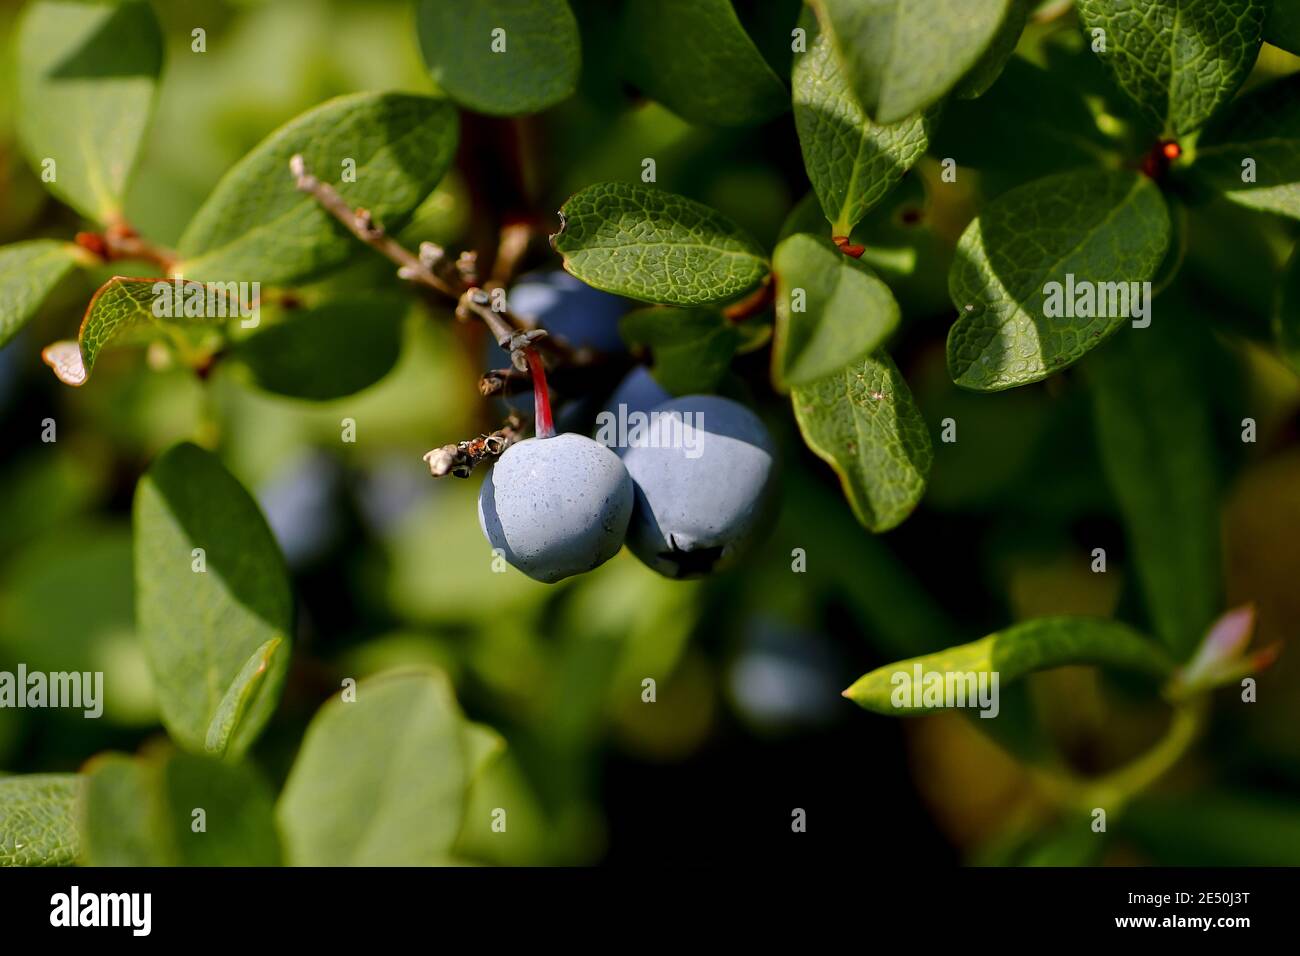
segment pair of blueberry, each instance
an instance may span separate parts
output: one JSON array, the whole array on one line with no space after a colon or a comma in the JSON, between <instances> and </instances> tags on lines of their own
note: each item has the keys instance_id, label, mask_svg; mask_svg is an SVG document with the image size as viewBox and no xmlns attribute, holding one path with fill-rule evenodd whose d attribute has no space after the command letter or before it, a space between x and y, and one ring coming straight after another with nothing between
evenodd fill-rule
<instances>
[{"instance_id":1,"label":"pair of blueberry","mask_svg":"<svg viewBox=\"0 0 1300 956\"><path fill-rule=\"evenodd\" d=\"M479 497L479 521L493 549L500 549L509 563L535 579L550 582L591 570L615 555L624 542L641 561L660 573L673 578L697 576L730 566L762 532L775 494L775 449L768 431L753 412L731 399L710 395L691 395L662 402L651 410L660 422L670 415L679 424L660 433L684 436L684 441L663 441L646 437L616 450L575 432L525 440L508 448L485 479Z\"/></svg>"}]
</instances>

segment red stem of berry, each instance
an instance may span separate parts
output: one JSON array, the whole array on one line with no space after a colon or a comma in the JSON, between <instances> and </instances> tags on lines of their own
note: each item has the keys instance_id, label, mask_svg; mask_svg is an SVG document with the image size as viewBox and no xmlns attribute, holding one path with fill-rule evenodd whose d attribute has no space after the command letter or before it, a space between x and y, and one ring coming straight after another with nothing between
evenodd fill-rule
<instances>
[{"instance_id":1,"label":"red stem of berry","mask_svg":"<svg viewBox=\"0 0 1300 956\"><path fill-rule=\"evenodd\" d=\"M540 355L535 347L529 346L524 350L534 386L535 412L535 433L538 438L549 438L555 435L545 369Z\"/></svg>"}]
</instances>

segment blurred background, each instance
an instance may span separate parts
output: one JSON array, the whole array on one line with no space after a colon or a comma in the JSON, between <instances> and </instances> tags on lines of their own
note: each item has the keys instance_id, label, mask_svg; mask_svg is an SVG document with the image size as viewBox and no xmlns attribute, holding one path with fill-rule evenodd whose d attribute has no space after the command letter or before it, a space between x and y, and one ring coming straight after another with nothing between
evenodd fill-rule
<instances>
[{"instance_id":1,"label":"blurred background","mask_svg":"<svg viewBox=\"0 0 1300 956\"><path fill-rule=\"evenodd\" d=\"M1145 626L1117 506L1099 463L1084 372L1074 368L1041 384L989 396L958 391L945 371L944 340L953 316L945 282L953 243L984 198L1075 161L1071 148L1034 129L1027 85L1111 96L1069 20L1031 27L1011 68L983 100L951 106L932 156L958 156L963 188L934 190L938 164L927 158L854 234L900 298L905 320L893 352L936 436L942 418L959 421L958 443L936 443L931 484L921 508L895 532L872 538L853 519L831 471L802 446L786 400L768 386L766 349L739 357L727 386L760 410L785 452L784 508L766 544L739 568L704 581L669 582L624 553L592 573L553 587L493 572L474 508L480 479L431 481L420 458L427 449L497 428L504 409L478 396L477 376L500 361L477 332L405 296L400 361L380 382L348 398L310 403L260 392L237 367L218 365L205 382L183 369L153 368L139 349L106 354L87 388L62 387L38 357L43 345L72 336L99 275L69 281L0 356L0 669L105 670L106 709L98 722L68 712L0 710L0 770L10 773L74 770L101 749L134 750L161 731L147 668L133 632L130 509L135 482L161 448L183 438L211 446L260 503L293 571L299 627L284 699L252 757L273 785L282 782L309 718L342 680L413 662L447 669L469 716L497 727L510 744L479 798L512 809L509 833L466 845L466 857L498 863L829 862L853 847L912 862L953 863L1300 864L1300 587L1300 380L1267 346L1273 293L1297 225L1211 203L1191 221L1181 279L1155 306L1212 328L1203 370L1215 427L1227 607L1256 602L1260 642L1292 640L1249 706L1230 688L1218 694L1209 733L1190 757L1099 837L1057 815L1034 787L1031 764L1102 772L1147 749L1162 733L1168 711L1145 690L1082 667L1047 672L1003 693L1002 720L982 721L951 713L899 721L866 713L839 695L857 676L888 661L968 641L1027 617L1062 613L1112 615ZM367 88L429 91L407 3L396 0L171 1L154 4L169 41L157 113L127 202L127 219L156 242L172 244L222 173L278 125L329 97ZM475 183L454 172L423 206L403 238L473 246L475 189L515 190L554 232L554 210L581 185L639 176L643 157L656 158L659 186L717 206L770 247L808 189L791 116L742 132L690 126L621 81L613 2L574 0L584 31L584 80L573 101L508 127L523 160L511 183ZM48 195L15 149L9 81L0 83L0 242L73 235L83 224ZM784 77L797 1L737 3L751 36ZM396 284L390 266L359 245L355 262L327 283L335 290ZM0 1L0 65L8 75L15 1ZM1267 47L1257 74L1292 72L1300 61ZM1240 442L1243 416L1259 421L1258 442ZM341 418L357 420L357 442L339 442ZM1108 573L1089 572L1095 547L1107 549ZM657 704L641 703L643 678L657 679ZM207 30L207 53L190 52L193 28ZM807 833L791 833L793 809L807 810ZM792 549L806 549L807 572L791 573ZM57 422L57 442L41 442L44 419ZM469 141L485 121L466 118Z\"/></svg>"}]
</instances>

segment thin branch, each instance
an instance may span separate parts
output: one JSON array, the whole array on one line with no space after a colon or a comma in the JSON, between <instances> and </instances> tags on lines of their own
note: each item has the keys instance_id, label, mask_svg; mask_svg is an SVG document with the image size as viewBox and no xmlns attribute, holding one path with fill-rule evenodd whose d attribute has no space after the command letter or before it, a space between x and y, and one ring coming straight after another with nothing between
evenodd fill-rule
<instances>
[{"instance_id":1,"label":"thin branch","mask_svg":"<svg viewBox=\"0 0 1300 956\"><path fill-rule=\"evenodd\" d=\"M329 185L319 180L308 171L301 154L295 154L290 161L290 169L295 178L295 188L311 196L360 240L366 243L399 266L398 274L401 278L430 287L454 300L459 298L465 287L458 288L438 274L416 255L412 253L386 233L381 224L375 221L367 209L354 209Z\"/></svg>"},{"instance_id":2,"label":"thin branch","mask_svg":"<svg viewBox=\"0 0 1300 956\"><path fill-rule=\"evenodd\" d=\"M476 466L486 460L498 458L509 446L520 438L523 428L521 420L513 414L502 427L491 433L431 450L422 457L428 465L431 475L436 478L451 475L462 478L468 478Z\"/></svg>"}]
</instances>

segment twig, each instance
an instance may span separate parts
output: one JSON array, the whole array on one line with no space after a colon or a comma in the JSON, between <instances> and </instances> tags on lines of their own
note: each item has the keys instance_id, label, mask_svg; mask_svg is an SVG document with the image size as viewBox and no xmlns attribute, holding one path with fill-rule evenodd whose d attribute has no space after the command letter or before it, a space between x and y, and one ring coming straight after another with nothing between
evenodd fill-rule
<instances>
[{"instance_id":1,"label":"twig","mask_svg":"<svg viewBox=\"0 0 1300 956\"><path fill-rule=\"evenodd\" d=\"M430 287L453 299L458 299L465 287L457 288L432 269L419 257L412 253L386 233L381 225L374 220L369 211L361 208L354 209L329 185L319 180L308 171L301 154L295 154L290 161L290 169L295 178L295 186L299 190L310 195L359 239L374 248L399 266L398 274L401 278Z\"/></svg>"},{"instance_id":2,"label":"twig","mask_svg":"<svg viewBox=\"0 0 1300 956\"><path fill-rule=\"evenodd\" d=\"M119 220L109 224L103 233L79 232L75 237L76 244L89 251L105 262L128 259L149 262L157 266L162 273L171 276L180 257L171 250L145 240L125 221Z\"/></svg>"},{"instance_id":3,"label":"twig","mask_svg":"<svg viewBox=\"0 0 1300 956\"><path fill-rule=\"evenodd\" d=\"M502 427L492 433L431 450L422 457L428 465L431 475L436 478L450 475L467 479L477 465L490 458L497 458L514 442L518 440L522 430L522 423L518 417L512 415Z\"/></svg>"}]
</instances>

